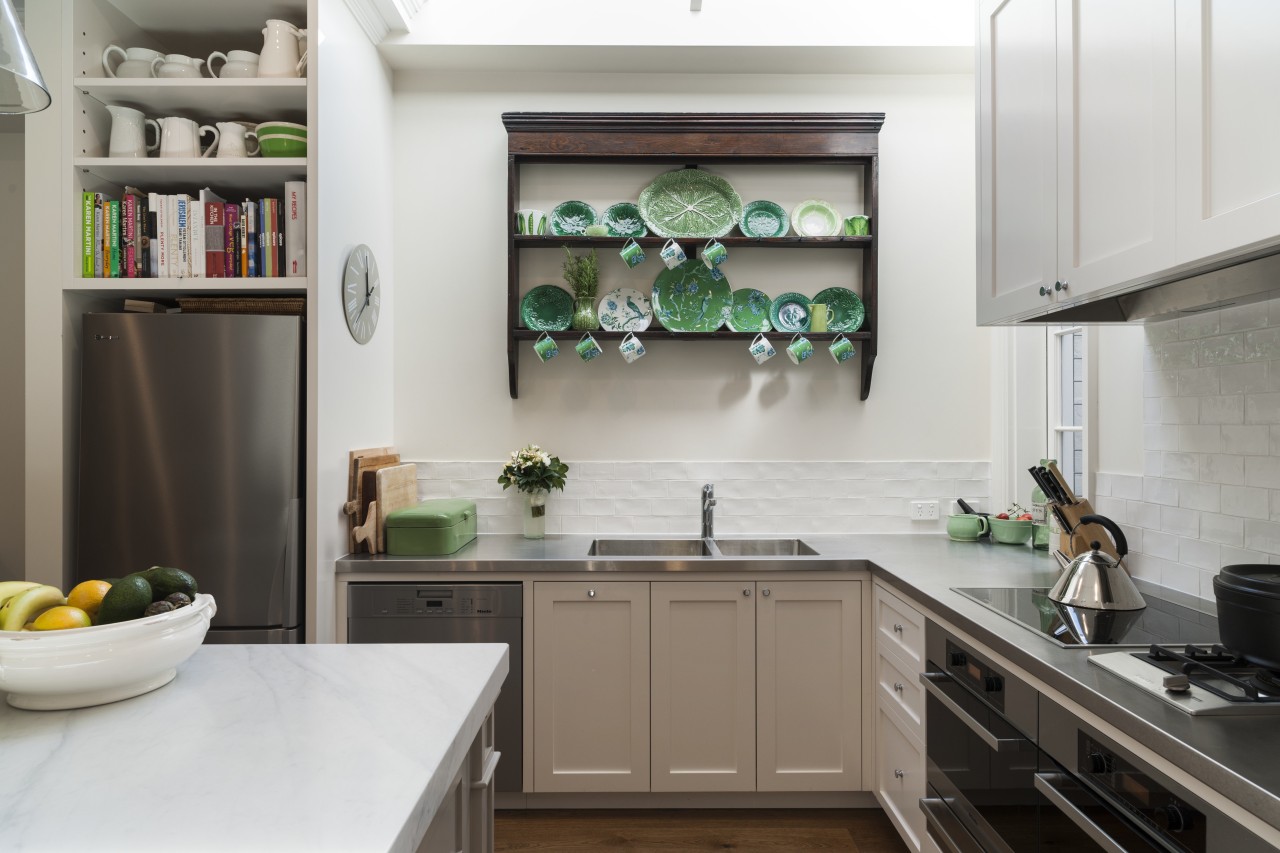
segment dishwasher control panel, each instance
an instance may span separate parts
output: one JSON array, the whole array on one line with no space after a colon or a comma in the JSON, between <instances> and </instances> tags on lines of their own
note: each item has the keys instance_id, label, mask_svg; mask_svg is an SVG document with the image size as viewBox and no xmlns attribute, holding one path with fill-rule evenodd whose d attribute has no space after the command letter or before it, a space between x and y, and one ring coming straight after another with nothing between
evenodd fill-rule
<instances>
[{"instance_id":1,"label":"dishwasher control panel","mask_svg":"<svg viewBox=\"0 0 1280 853\"><path fill-rule=\"evenodd\" d=\"M365 617L519 617L521 613L521 589L519 584L470 585L406 584L352 584L349 589L349 616L358 618Z\"/></svg>"}]
</instances>

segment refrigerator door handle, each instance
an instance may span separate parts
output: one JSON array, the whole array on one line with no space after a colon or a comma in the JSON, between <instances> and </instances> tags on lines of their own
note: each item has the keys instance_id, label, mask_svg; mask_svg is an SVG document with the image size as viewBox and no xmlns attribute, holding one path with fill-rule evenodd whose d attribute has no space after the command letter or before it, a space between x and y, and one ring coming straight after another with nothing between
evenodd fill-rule
<instances>
[{"instance_id":1,"label":"refrigerator door handle","mask_svg":"<svg viewBox=\"0 0 1280 853\"><path fill-rule=\"evenodd\" d=\"M282 572L284 597L283 624L285 628L299 627L298 574L299 498L289 499Z\"/></svg>"}]
</instances>

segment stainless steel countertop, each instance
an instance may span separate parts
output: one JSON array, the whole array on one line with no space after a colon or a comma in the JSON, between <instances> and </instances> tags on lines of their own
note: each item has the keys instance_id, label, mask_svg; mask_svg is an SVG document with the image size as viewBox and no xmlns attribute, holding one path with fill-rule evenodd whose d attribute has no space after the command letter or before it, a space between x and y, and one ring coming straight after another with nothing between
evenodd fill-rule
<instances>
[{"instance_id":1,"label":"stainless steel countertop","mask_svg":"<svg viewBox=\"0 0 1280 853\"><path fill-rule=\"evenodd\" d=\"M589 558L590 536L551 536L536 542L513 535L484 535L454 554L443 557L346 556L337 561L336 571L354 576L363 573L506 572L510 573L594 571L614 572L799 570L812 571L867 570L1030 674L1165 757L1190 774L1278 829L1280 822L1280 715L1249 717L1192 717L1132 686L1111 673L1088 663L1088 651L1061 648L957 593L951 587L988 586L1049 586L1059 572L1050 556L1023 546L952 542L943 535L798 535L818 551L818 556L772 557L757 560L703 557L680 558L672 562L650 558Z\"/></svg>"}]
</instances>

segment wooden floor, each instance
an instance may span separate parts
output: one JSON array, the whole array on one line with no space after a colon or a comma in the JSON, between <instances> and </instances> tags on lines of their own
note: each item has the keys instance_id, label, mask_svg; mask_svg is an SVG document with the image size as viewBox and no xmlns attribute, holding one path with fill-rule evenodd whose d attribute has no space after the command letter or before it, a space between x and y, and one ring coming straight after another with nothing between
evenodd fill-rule
<instances>
[{"instance_id":1,"label":"wooden floor","mask_svg":"<svg viewBox=\"0 0 1280 853\"><path fill-rule=\"evenodd\" d=\"M785 851L857 851L861 853L900 853L907 850L886 815L877 808L860 809L618 810L547 810L497 811L495 821L495 851L570 851L574 853L613 853L617 851L650 851L654 853L702 853L706 851L741 851L745 853L781 853Z\"/></svg>"}]
</instances>

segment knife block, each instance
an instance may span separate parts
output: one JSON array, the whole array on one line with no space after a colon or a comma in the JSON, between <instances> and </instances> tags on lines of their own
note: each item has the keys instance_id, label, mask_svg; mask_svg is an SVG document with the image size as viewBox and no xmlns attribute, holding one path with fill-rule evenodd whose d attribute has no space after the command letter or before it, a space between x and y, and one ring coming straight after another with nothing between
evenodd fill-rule
<instances>
[{"instance_id":1,"label":"knife block","mask_svg":"<svg viewBox=\"0 0 1280 853\"><path fill-rule=\"evenodd\" d=\"M1096 514L1088 500L1082 499L1070 505L1056 504L1063 518L1071 527L1070 531L1064 529L1061 535L1060 548L1065 555L1072 558L1090 550L1090 543L1097 540L1101 545L1100 550L1116 560L1120 559L1114 544L1107 530L1100 525L1093 523L1081 525L1080 519L1088 515Z\"/></svg>"}]
</instances>

